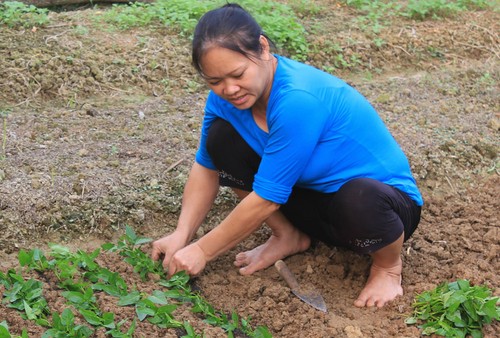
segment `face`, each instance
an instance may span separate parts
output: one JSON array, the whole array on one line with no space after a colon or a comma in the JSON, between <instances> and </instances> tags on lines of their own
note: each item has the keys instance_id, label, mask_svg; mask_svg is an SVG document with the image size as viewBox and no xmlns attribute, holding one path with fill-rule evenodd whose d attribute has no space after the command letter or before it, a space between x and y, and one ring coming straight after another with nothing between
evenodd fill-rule
<instances>
[{"instance_id":1,"label":"face","mask_svg":"<svg viewBox=\"0 0 500 338\"><path fill-rule=\"evenodd\" d=\"M241 110L250 108L257 104L267 104L267 100L271 89L274 70L274 66L271 58L275 58L267 51L270 49L264 49L263 55L250 59L239 53L228 49L216 46L209 49L204 55L201 60L201 64L205 80L212 91L219 96L233 104L237 108Z\"/></svg>"}]
</instances>

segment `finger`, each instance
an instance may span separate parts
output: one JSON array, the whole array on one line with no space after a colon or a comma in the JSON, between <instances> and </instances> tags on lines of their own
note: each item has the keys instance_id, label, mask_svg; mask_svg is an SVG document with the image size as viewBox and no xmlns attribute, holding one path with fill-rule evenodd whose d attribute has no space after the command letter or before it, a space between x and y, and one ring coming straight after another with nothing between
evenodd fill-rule
<instances>
[{"instance_id":1,"label":"finger","mask_svg":"<svg viewBox=\"0 0 500 338\"><path fill-rule=\"evenodd\" d=\"M167 268L168 274L169 279L171 277L175 274L176 270L175 264L174 264L172 260L171 259L170 263Z\"/></svg>"},{"instance_id":2,"label":"finger","mask_svg":"<svg viewBox=\"0 0 500 338\"><path fill-rule=\"evenodd\" d=\"M161 254L161 250L154 246L153 246L151 255L152 259L156 261L157 260L159 259Z\"/></svg>"}]
</instances>

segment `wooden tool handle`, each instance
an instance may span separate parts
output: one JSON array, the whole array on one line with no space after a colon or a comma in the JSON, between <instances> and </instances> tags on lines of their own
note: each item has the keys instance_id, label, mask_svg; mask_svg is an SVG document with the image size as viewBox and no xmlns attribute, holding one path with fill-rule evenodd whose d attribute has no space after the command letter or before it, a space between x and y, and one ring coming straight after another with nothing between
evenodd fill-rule
<instances>
[{"instance_id":1,"label":"wooden tool handle","mask_svg":"<svg viewBox=\"0 0 500 338\"><path fill-rule=\"evenodd\" d=\"M295 290L299 288L299 284L293 273L290 270L286 264L283 260L278 260L275 264L275 266L278 272L292 290Z\"/></svg>"}]
</instances>

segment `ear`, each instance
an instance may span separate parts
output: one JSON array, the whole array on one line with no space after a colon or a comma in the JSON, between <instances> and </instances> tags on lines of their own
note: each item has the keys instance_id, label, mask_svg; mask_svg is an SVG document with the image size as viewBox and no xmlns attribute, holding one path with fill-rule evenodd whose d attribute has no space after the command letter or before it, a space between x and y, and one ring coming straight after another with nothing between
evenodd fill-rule
<instances>
[{"instance_id":1,"label":"ear","mask_svg":"<svg viewBox=\"0 0 500 338\"><path fill-rule=\"evenodd\" d=\"M264 57L267 56L271 57L270 49L270 45L268 40L264 35L260 35L260 36L259 40L262 48L262 54Z\"/></svg>"}]
</instances>

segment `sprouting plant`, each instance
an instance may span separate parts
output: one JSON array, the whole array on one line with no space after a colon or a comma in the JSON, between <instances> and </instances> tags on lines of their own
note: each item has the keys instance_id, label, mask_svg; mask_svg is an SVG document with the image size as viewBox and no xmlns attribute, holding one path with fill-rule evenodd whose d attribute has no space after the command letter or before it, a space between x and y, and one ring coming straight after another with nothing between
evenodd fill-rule
<instances>
[{"instance_id":1,"label":"sprouting plant","mask_svg":"<svg viewBox=\"0 0 500 338\"><path fill-rule=\"evenodd\" d=\"M82 324L78 325L75 322L75 317L73 313L70 309L66 308L60 315L55 312L52 315L52 323L51 328L44 332L41 338L56 338L73 337L78 338L89 337L95 332L87 326Z\"/></svg>"},{"instance_id":2,"label":"sprouting plant","mask_svg":"<svg viewBox=\"0 0 500 338\"><path fill-rule=\"evenodd\" d=\"M184 321L183 326L186 332L186 335L182 336L182 338L202 338L202 336L198 335L194 330L194 329L191 324L187 321Z\"/></svg>"},{"instance_id":3,"label":"sprouting plant","mask_svg":"<svg viewBox=\"0 0 500 338\"><path fill-rule=\"evenodd\" d=\"M133 229L127 226L125 233L116 245L109 243L103 245L102 249L120 254L133 266L135 271L144 279L151 273L158 274L159 278L158 284L167 290L154 290L151 294L136 290L136 286L129 286L119 274L100 266L96 260L101 252L101 247L89 253L79 250L73 253L66 247L55 244L49 244L51 251L47 257L39 248L28 251L21 250L18 257L20 264L28 270L36 270L42 278L53 272L59 281L58 287L64 290L61 294L67 301L90 326L84 325L75 319L75 313L66 308L61 314L53 312L50 318L46 301L42 296L42 283L33 279L25 281L23 276L10 269L7 273L0 272L0 284L4 286L4 302L24 313L23 317L34 321L48 330L41 337L87 337L95 334L94 330L105 329L107 336L122 338L132 337L136 327L136 320L145 321L162 328L173 328L186 330L184 337L200 338L189 322L182 322L174 319L174 312L180 304L191 304L192 311L204 317L206 322L224 329L229 337L233 337L237 330L250 337L272 337L267 328L262 325L253 330L249 319L241 318L235 311L229 316L217 310L198 293L191 290L189 275L182 270L167 280L160 264L154 261L139 248L152 240L137 235ZM96 296L96 292L103 292L117 298L117 306L134 306L136 315L128 329L123 329L126 320L115 323L115 313L101 311ZM0 337L11 337L6 325L0 324ZM132 291L128 291L130 287L134 287ZM8 335L2 335L6 330Z\"/></svg>"},{"instance_id":4,"label":"sprouting plant","mask_svg":"<svg viewBox=\"0 0 500 338\"><path fill-rule=\"evenodd\" d=\"M135 319L134 319L128 330L124 333L121 328L126 322L126 320L123 320L116 324L116 327L107 331L106 330L106 334L116 338L129 338L133 337L133 334L135 331L137 323Z\"/></svg>"},{"instance_id":5,"label":"sprouting plant","mask_svg":"<svg viewBox=\"0 0 500 338\"><path fill-rule=\"evenodd\" d=\"M34 279L24 280L24 278L11 269L5 274L0 271L0 282L5 286L6 290L3 295L3 302L7 304L8 307L16 309L22 312L22 317L26 319L33 320L38 324L44 326L48 326L47 315L50 313L46 299L42 296L43 287L42 283Z\"/></svg>"},{"instance_id":6,"label":"sprouting plant","mask_svg":"<svg viewBox=\"0 0 500 338\"><path fill-rule=\"evenodd\" d=\"M413 306L414 310L412 316L406 319L407 324L423 323L419 327L423 329L422 334L427 335L435 334L450 337L465 337L470 334L473 338L482 337L482 329L484 325L500 319L500 308L497 304L500 297L492 297L491 290L484 286L471 286L469 280L459 280L449 283L443 283L434 289L417 295Z\"/></svg>"},{"instance_id":7,"label":"sprouting plant","mask_svg":"<svg viewBox=\"0 0 500 338\"><path fill-rule=\"evenodd\" d=\"M109 244L109 243L102 246L103 249L111 252L118 251L120 255L125 257L125 261L134 267L134 271L138 273L141 276L142 280L147 280L149 272L161 276L165 275L160 261L153 261L145 252L141 250L140 246L151 241L151 239L139 236L135 232L130 226L126 226L126 230L125 235L121 237L117 245Z\"/></svg>"},{"instance_id":8,"label":"sprouting plant","mask_svg":"<svg viewBox=\"0 0 500 338\"><path fill-rule=\"evenodd\" d=\"M12 336L10 332L6 321L2 321L1 323L0 321L0 337L5 338L27 338L29 337L26 329L23 329L21 336Z\"/></svg>"},{"instance_id":9,"label":"sprouting plant","mask_svg":"<svg viewBox=\"0 0 500 338\"><path fill-rule=\"evenodd\" d=\"M30 269L36 270L41 272L47 270L54 263L49 261L41 250L37 249L33 249L27 252L21 249L18 254L18 258L19 262L22 267L27 267Z\"/></svg>"}]
</instances>

